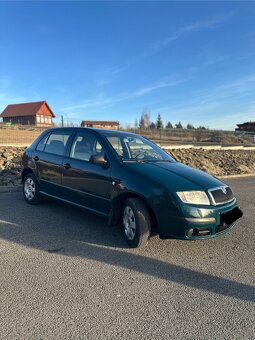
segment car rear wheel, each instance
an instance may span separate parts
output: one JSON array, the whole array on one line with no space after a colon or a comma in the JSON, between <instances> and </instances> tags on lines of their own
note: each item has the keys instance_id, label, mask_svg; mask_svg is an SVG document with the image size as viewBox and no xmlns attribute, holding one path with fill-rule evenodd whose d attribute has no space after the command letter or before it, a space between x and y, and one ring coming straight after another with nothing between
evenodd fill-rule
<instances>
[{"instance_id":1,"label":"car rear wheel","mask_svg":"<svg viewBox=\"0 0 255 340\"><path fill-rule=\"evenodd\" d=\"M125 201L123 209L123 217L122 215L124 234L126 240L130 247L135 248L142 247L146 245L150 236L151 232L151 226L149 213L147 208L144 202L137 198L130 198Z\"/></svg>"},{"instance_id":2,"label":"car rear wheel","mask_svg":"<svg viewBox=\"0 0 255 340\"><path fill-rule=\"evenodd\" d=\"M30 173L28 174L27 174L23 182L23 194L26 202L30 204L38 204L41 202L42 198L42 197L39 192L39 185L37 180L34 174Z\"/></svg>"}]
</instances>

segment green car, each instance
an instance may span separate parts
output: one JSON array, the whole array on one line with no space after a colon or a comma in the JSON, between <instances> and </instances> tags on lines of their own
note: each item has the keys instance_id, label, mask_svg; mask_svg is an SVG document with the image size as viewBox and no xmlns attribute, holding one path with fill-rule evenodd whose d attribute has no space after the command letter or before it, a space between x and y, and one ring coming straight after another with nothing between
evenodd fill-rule
<instances>
[{"instance_id":1,"label":"green car","mask_svg":"<svg viewBox=\"0 0 255 340\"><path fill-rule=\"evenodd\" d=\"M44 196L59 200L100 214L107 217L110 224L121 223L127 243L132 247L138 247L146 244L152 233L158 233L161 239L174 238L189 240L205 239L221 235L232 228L236 220L242 216L242 212L238 206L231 188L216 178L206 173L177 162L167 153L150 141L138 135L124 132L84 128L57 128L44 131L24 152L22 177L24 198L28 204L38 204Z\"/></svg>"}]
</instances>

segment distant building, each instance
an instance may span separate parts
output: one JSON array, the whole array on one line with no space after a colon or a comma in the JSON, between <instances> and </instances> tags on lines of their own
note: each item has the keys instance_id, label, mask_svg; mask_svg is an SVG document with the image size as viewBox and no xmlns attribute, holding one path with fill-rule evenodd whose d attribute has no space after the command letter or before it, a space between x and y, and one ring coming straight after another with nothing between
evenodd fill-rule
<instances>
[{"instance_id":1,"label":"distant building","mask_svg":"<svg viewBox=\"0 0 255 340\"><path fill-rule=\"evenodd\" d=\"M255 132L255 121L252 122L251 120L250 122L246 122L242 124L237 124L238 128L235 129L235 131L251 132Z\"/></svg>"},{"instance_id":2,"label":"distant building","mask_svg":"<svg viewBox=\"0 0 255 340\"><path fill-rule=\"evenodd\" d=\"M34 102L18 104L11 104L7 106L1 114L0 117L3 118L3 123L17 124L26 125L34 125L40 127L51 127L53 124L52 119L55 115L49 106L46 101L41 101L39 102Z\"/></svg>"},{"instance_id":3,"label":"distant building","mask_svg":"<svg viewBox=\"0 0 255 340\"><path fill-rule=\"evenodd\" d=\"M104 129L118 130L119 128L119 122L115 121L82 121L81 124L82 127L101 128Z\"/></svg>"}]
</instances>

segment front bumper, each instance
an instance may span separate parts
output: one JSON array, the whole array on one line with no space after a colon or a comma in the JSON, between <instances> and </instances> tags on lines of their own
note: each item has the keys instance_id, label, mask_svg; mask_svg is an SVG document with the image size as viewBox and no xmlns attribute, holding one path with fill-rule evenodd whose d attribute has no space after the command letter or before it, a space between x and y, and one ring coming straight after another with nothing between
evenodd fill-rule
<instances>
[{"instance_id":1,"label":"front bumper","mask_svg":"<svg viewBox=\"0 0 255 340\"><path fill-rule=\"evenodd\" d=\"M226 233L228 231L235 225L235 221L240 218L243 214L241 210L237 205L235 199L233 202L219 207L203 207L203 208L186 205L183 208L183 216L176 216L169 218L169 225L164 224L164 227L159 229L159 236L164 239L169 238L174 238L190 240L206 239L219 236Z\"/></svg>"}]
</instances>

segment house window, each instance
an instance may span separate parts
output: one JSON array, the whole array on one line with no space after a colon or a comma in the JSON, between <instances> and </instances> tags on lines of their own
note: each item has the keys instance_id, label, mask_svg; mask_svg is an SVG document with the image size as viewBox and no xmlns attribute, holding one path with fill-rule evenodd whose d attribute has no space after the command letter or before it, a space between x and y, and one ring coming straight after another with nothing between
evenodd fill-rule
<instances>
[{"instance_id":1,"label":"house window","mask_svg":"<svg viewBox=\"0 0 255 340\"><path fill-rule=\"evenodd\" d=\"M52 123L52 118L48 116L42 115L37 115L36 118L37 123L41 123L50 124Z\"/></svg>"}]
</instances>

